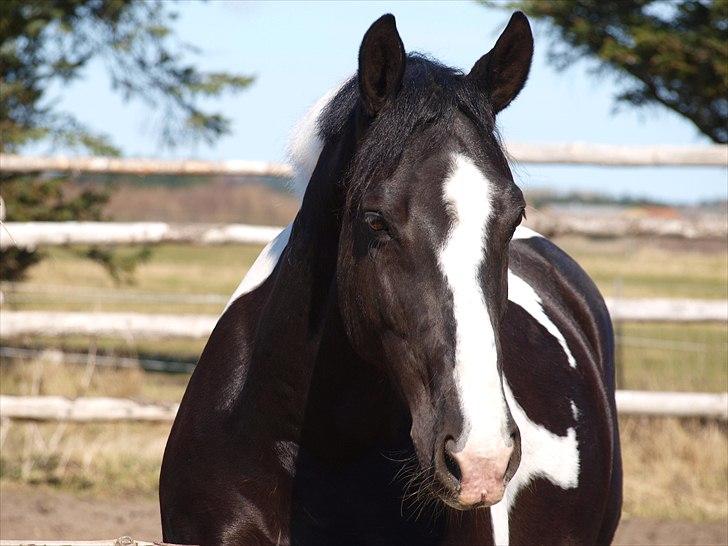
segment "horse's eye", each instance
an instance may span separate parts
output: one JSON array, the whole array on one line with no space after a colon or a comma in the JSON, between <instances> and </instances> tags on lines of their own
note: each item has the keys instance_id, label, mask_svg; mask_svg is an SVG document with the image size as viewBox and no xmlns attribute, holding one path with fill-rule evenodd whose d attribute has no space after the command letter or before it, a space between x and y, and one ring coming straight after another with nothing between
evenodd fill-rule
<instances>
[{"instance_id":1,"label":"horse's eye","mask_svg":"<svg viewBox=\"0 0 728 546\"><path fill-rule=\"evenodd\" d=\"M366 212L364 216L364 220L367 225L372 231L379 232L387 230L387 224L383 217L380 213L374 212Z\"/></svg>"}]
</instances>

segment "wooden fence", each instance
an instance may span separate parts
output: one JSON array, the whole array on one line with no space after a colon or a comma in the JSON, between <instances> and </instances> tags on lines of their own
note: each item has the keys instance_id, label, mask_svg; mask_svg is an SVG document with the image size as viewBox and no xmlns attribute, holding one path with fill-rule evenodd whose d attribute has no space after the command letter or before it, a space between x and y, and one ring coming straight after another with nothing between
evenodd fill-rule
<instances>
[{"instance_id":1,"label":"wooden fence","mask_svg":"<svg viewBox=\"0 0 728 546\"><path fill-rule=\"evenodd\" d=\"M172 422L180 405L177 404L147 404L126 399L102 397L90 397L71 399L58 396L22 396L0 395L0 413L4 419L37 421L98 422L133 421L140 422ZM728 420L728 393L716 393L663 392L618 390L616 394L617 407L619 415L640 415L670 417L699 417L716 419L724 421Z\"/></svg>"},{"instance_id":2,"label":"wooden fence","mask_svg":"<svg viewBox=\"0 0 728 546\"><path fill-rule=\"evenodd\" d=\"M107 540L0 540L0 546L186 546L181 544L169 544L165 542L148 542L144 540L137 540L130 537L120 537Z\"/></svg>"},{"instance_id":3,"label":"wooden fence","mask_svg":"<svg viewBox=\"0 0 728 546\"><path fill-rule=\"evenodd\" d=\"M33 248L44 246L85 245L112 245L178 243L189 243L207 245L236 243L262 245L269 243L283 228L278 227L237 224L177 224L161 222L69 222L4 222L0 234L0 250L10 247ZM525 225L548 237L568 235L608 238L653 236L691 239L725 239L728 232L724 217L662 219L650 217L594 217L537 213L530 215Z\"/></svg>"},{"instance_id":4,"label":"wooden fence","mask_svg":"<svg viewBox=\"0 0 728 546\"><path fill-rule=\"evenodd\" d=\"M172 224L157 222L121 223L69 222L4 222L0 228L0 248L15 246L26 248L50 245L90 244L110 245L173 242L204 244L242 243L266 245L281 228L238 224L222 225ZM207 337L217 321L216 316L148 315L136 313L73 313L67 312L1 311L0 316L0 338L28 335L130 335L136 338ZM51 172L144 175L211 175L290 177L293 171L289 165L251 161L191 161L105 158L32 157L0 154L0 172ZM578 144L510 144L506 145L508 154L515 162L543 164L584 164L618 166L703 166L728 167L728 145L692 147L661 146L657 147ZM536 214L529 219L528 226L548 236L578 234L597 237L654 236L725 239L727 233L725 219L660 219L644 217L598 218ZM39 397L31 398L0 396L0 412L3 417L22 419L59 419L82 421L136 419L167 422L173 418L176 407L105 398L69 400L58 397ZM617 400L620 413L658 415L707 416L725 420L728 413L728 394L681 393L618 391ZM651 299L647 300L610 299L608 303L614 321L728 321L728 301Z\"/></svg>"},{"instance_id":5,"label":"wooden fence","mask_svg":"<svg viewBox=\"0 0 728 546\"><path fill-rule=\"evenodd\" d=\"M0 338L11 338L30 335L58 336L77 335L100 336L130 336L136 339L183 338L204 338L209 336L219 317L214 315L148 314L129 312L67 312L45 311L4 311L0 312ZM613 321L651 322L728 322L728 300L652 299L622 299L608 298L607 303Z\"/></svg>"},{"instance_id":6,"label":"wooden fence","mask_svg":"<svg viewBox=\"0 0 728 546\"><path fill-rule=\"evenodd\" d=\"M512 161L527 164L567 164L613 166L713 166L724 167L728 165L728 145L674 146L634 146L575 143L544 143L538 144L506 143L506 152ZM148 175L217 175L290 177L293 171L289 165L268 162L241 160L215 161L143 159L138 158L41 156L23 156L8 154L0 154L0 171L13 172L55 172Z\"/></svg>"}]
</instances>

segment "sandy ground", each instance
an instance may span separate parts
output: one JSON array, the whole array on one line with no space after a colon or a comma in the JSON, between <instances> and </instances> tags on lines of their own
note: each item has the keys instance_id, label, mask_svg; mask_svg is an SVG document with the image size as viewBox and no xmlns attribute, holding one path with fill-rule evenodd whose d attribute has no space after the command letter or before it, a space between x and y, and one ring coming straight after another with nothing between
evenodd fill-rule
<instances>
[{"instance_id":1,"label":"sandy ground","mask_svg":"<svg viewBox=\"0 0 728 546\"><path fill-rule=\"evenodd\" d=\"M127 535L140 539L151 540L160 538L159 510L155 499L122 497L116 498L102 498L71 494L46 487L33 487L2 483L0 487L0 539L19 539L74 540L107 539ZM674 521L629 520L622 523L614 544L635 545L728 545L728 522L698 523Z\"/></svg>"}]
</instances>

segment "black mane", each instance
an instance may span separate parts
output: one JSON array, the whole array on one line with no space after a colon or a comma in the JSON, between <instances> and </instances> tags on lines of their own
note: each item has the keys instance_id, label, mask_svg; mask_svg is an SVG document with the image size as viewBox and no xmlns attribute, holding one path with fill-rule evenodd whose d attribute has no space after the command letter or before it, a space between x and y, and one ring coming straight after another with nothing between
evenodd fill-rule
<instances>
[{"instance_id":1,"label":"black mane","mask_svg":"<svg viewBox=\"0 0 728 546\"><path fill-rule=\"evenodd\" d=\"M428 147L436 151L451 133L452 122L457 112L464 114L474 125L484 142L501 149L495 129L494 117L486 98L465 77L461 70L447 66L421 53L409 53L407 59L403 80L395 101L390 101L370 124L350 166L348 174L344 182L356 202L373 180L386 178L394 171L411 137L426 128L435 128L435 138L428 142ZM357 122L357 115L363 115L359 110L360 95L357 75L347 81L322 112L319 121L319 133L325 143L335 142Z\"/></svg>"}]
</instances>

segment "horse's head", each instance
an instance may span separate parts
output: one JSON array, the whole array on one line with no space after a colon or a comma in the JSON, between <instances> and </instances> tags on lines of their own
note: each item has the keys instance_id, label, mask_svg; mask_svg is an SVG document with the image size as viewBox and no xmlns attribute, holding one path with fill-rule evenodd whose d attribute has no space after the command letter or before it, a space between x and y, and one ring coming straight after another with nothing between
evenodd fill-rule
<instances>
[{"instance_id":1,"label":"horse's head","mask_svg":"<svg viewBox=\"0 0 728 546\"><path fill-rule=\"evenodd\" d=\"M412 420L411 435L422 471L444 502L461 509L498 503L520 460L520 436L506 402L502 385L498 329L507 305L508 244L524 213L524 198L514 182L495 130L495 115L513 100L527 79L533 48L532 34L525 15L516 12L492 50L477 61L467 75L417 55L406 55L391 14L381 17L367 32L360 48L358 77L349 84L357 101L349 119L354 127L354 150L346 181L346 205L343 210L336 279L341 312L352 345L363 358L386 370L409 408Z\"/></svg>"}]
</instances>

